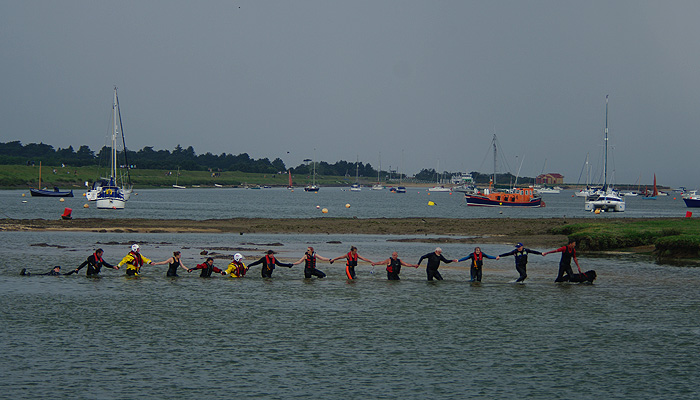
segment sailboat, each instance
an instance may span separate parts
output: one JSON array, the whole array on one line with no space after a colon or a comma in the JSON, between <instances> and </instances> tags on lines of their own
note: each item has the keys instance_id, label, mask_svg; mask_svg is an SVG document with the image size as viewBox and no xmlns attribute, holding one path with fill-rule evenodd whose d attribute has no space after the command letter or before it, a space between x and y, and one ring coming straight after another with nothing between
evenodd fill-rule
<instances>
[{"instance_id":1,"label":"sailboat","mask_svg":"<svg viewBox=\"0 0 700 400\"><path fill-rule=\"evenodd\" d=\"M30 188L30 195L33 197L73 197L73 190L67 191L61 191L55 186L53 190L41 189ZM40 160L39 170L39 174L38 187L41 188L41 181L42 165Z\"/></svg>"},{"instance_id":2,"label":"sailboat","mask_svg":"<svg viewBox=\"0 0 700 400\"><path fill-rule=\"evenodd\" d=\"M379 161L379 167L377 171L377 182L371 188L371 190L382 190L385 188L384 187L381 183L380 177L381 167L381 154L380 152Z\"/></svg>"},{"instance_id":3,"label":"sailboat","mask_svg":"<svg viewBox=\"0 0 700 400\"><path fill-rule=\"evenodd\" d=\"M625 212L625 200L610 186L608 186L607 179L608 142L608 95L606 95L606 110L605 114L604 161L603 171L604 179L602 193L597 193L587 196L584 203L584 207L585 211L598 212L604 211Z\"/></svg>"},{"instance_id":4,"label":"sailboat","mask_svg":"<svg viewBox=\"0 0 700 400\"><path fill-rule=\"evenodd\" d=\"M287 189L292 190L293 190L292 179L291 170L292 169L288 170L288 180L289 180Z\"/></svg>"},{"instance_id":5,"label":"sailboat","mask_svg":"<svg viewBox=\"0 0 700 400\"><path fill-rule=\"evenodd\" d=\"M355 183L352 184L350 188L350 191L361 191L361 187L359 183L359 156L356 162L356 178Z\"/></svg>"},{"instance_id":6,"label":"sailboat","mask_svg":"<svg viewBox=\"0 0 700 400\"><path fill-rule=\"evenodd\" d=\"M108 178L102 178L95 181L90 189L86 194L86 199L96 201L96 205L98 209L124 209L126 200L128 201L133 190L131 185L128 164L126 157L126 150L117 91L117 87L114 87L112 124L110 162L110 174ZM127 183L121 182L121 187L119 186L117 170L117 136L121 136L124 151L125 163L127 166Z\"/></svg>"},{"instance_id":7,"label":"sailboat","mask_svg":"<svg viewBox=\"0 0 700 400\"><path fill-rule=\"evenodd\" d=\"M451 188L446 187L441 185L440 182L439 161L439 159L437 163L436 176L436 186L432 187L427 190L430 192L452 192Z\"/></svg>"},{"instance_id":8,"label":"sailboat","mask_svg":"<svg viewBox=\"0 0 700 400\"><path fill-rule=\"evenodd\" d=\"M656 183L656 177L654 173L653 189L654 190L650 193L645 190L645 196L641 198L643 199L652 200L656 200L656 199L659 194Z\"/></svg>"},{"instance_id":9,"label":"sailboat","mask_svg":"<svg viewBox=\"0 0 700 400\"><path fill-rule=\"evenodd\" d=\"M519 188L515 187L508 192L498 192L492 189L492 184L495 189L496 176L497 152L497 139L495 133L492 140L494 155L494 174L488 188L476 193L470 192L465 192L465 199L468 206L508 207L518 207L529 208L544 207L545 205L541 197L537 195L532 187L524 188Z\"/></svg>"},{"instance_id":10,"label":"sailboat","mask_svg":"<svg viewBox=\"0 0 700 400\"><path fill-rule=\"evenodd\" d=\"M178 185L179 178L180 174L180 167L178 167L177 172L176 179L176 183L172 185L173 188L180 189L186 189L186 187L184 186Z\"/></svg>"},{"instance_id":11,"label":"sailboat","mask_svg":"<svg viewBox=\"0 0 700 400\"><path fill-rule=\"evenodd\" d=\"M318 192L320 188L315 184L316 169L315 165L315 161L312 161L313 165L312 180L312 184L305 187L304 190L308 192ZM306 160L307 162L310 160Z\"/></svg>"}]
</instances>

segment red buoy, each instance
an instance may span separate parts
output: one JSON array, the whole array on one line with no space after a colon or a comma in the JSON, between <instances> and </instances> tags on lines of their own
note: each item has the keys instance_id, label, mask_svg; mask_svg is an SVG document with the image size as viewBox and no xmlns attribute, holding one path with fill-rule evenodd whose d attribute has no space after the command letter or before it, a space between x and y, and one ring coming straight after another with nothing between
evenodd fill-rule
<instances>
[{"instance_id":1,"label":"red buoy","mask_svg":"<svg viewBox=\"0 0 700 400\"><path fill-rule=\"evenodd\" d=\"M72 219L72 209L70 208L66 208L65 207L64 212L61 216L61 218L65 220L69 220Z\"/></svg>"}]
</instances>

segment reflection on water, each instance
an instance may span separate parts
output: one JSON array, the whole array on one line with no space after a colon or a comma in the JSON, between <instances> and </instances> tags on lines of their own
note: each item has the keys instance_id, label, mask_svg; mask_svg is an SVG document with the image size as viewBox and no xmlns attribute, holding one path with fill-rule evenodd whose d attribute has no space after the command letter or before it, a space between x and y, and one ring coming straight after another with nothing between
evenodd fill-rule
<instances>
[{"instance_id":1,"label":"reflection on water","mask_svg":"<svg viewBox=\"0 0 700 400\"><path fill-rule=\"evenodd\" d=\"M583 199L573 197L573 191L564 191L559 194L547 194L543 196L547 207L531 209L476 207L467 207L462 193L430 193L423 189L409 189L406 194L395 194L387 190L381 191L364 190L360 192L343 191L339 188L322 188L320 192L310 193L302 190L272 189L255 190L237 189L158 189L138 190L128 203L125 210L98 210L93 203L87 210L83 206L87 203L80 192L76 192L76 198L66 198L64 202L51 198L31 198L26 191L0 191L0 202L3 206L0 215L9 218L25 219L30 218L58 219L65 207L73 208L73 218L143 218L166 219L181 218L198 220L241 217L249 218L262 217L278 218L343 217L373 218L378 217L394 218L417 217L474 218L516 218L587 217L596 218L619 217L683 217L687 209L681 198L659 197L655 202L634 197L627 199L627 211L623 213L612 213L597 215L583 210ZM321 214L321 208L328 208L329 214ZM427 201L432 201L436 206L429 206Z\"/></svg>"},{"instance_id":2,"label":"reflection on water","mask_svg":"<svg viewBox=\"0 0 700 400\"><path fill-rule=\"evenodd\" d=\"M354 235L305 235L109 234L46 232L2 232L0 278L2 348L0 388L4 397L13 399L58 398L419 398L694 398L700 380L697 355L699 348L700 269L658 266L638 257L581 258L582 268L597 270L599 278L594 285L553 284L559 257L531 257L526 285L508 283L517 277L512 258L486 261L483 284L469 284L466 267L442 268L446 281L426 283L424 269L403 268L401 282L388 282L382 267L358 266L358 280L348 284L341 265L319 264L329 277L322 280L303 280L301 266L277 269L272 280L259 279L259 267L254 267L246 278L237 280L219 276L207 280L186 272L178 279L164 278L166 266L145 266L143 279L126 279L121 271L106 270L98 280L75 275L66 277L21 277L16 274L23 265L42 272L55 264L74 266L88 256L99 241L109 262L117 262L129 249L124 243L140 241L144 254L158 261L167 258L173 250L182 249L187 266L202 261L201 249L246 247L246 262L260 258L268 243L284 243L274 248L285 261L299 259L309 243L323 256L339 256L355 244L363 256L374 260L387 258L393 249L411 263L434 248L428 244L387 242L385 237ZM442 246L448 259L464 256L472 250L471 246L448 244ZM508 246L482 245L485 253L496 254L510 250ZM29 246L38 242L66 248Z\"/></svg>"}]
</instances>

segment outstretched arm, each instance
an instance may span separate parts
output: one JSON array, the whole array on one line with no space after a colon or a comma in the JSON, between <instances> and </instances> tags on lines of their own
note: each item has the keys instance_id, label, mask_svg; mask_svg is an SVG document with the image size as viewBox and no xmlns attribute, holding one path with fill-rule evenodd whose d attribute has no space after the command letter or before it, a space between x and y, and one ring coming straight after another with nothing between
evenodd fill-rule
<instances>
[{"instance_id":1,"label":"outstretched arm","mask_svg":"<svg viewBox=\"0 0 700 400\"><path fill-rule=\"evenodd\" d=\"M73 271L76 273L80 271L80 269L81 269L86 266L89 262L89 260L84 261L79 267L78 267Z\"/></svg>"},{"instance_id":2,"label":"outstretched arm","mask_svg":"<svg viewBox=\"0 0 700 400\"><path fill-rule=\"evenodd\" d=\"M385 260L380 262L374 262L371 264L372 266L379 265L387 265L390 261L391 259L389 258ZM406 264L402 261L401 260L402 265L404 265Z\"/></svg>"},{"instance_id":3,"label":"outstretched arm","mask_svg":"<svg viewBox=\"0 0 700 400\"><path fill-rule=\"evenodd\" d=\"M401 265L403 266L410 267L418 268L419 265L417 264L409 264L403 261L401 261Z\"/></svg>"},{"instance_id":4,"label":"outstretched arm","mask_svg":"<svg viewBox=\"0 0 700 400\"><path fill-rule=\"evenodd\" d=\"M368 259L363 257L358 254L357 256L358 258L359 259L369 263L372 263L372 261Z\"/></svg>"},{"instance_id":5,"label":"outstretched arm","mask_svg":"<svg viewBox=\"0 0 700 400\"><path fill-rule=\"evenodd\" d=\"M324 257L317 254L316 257L317 258L323 261L329 261L332 259Z\"/></svg>"},{"instance_id":6,"label":"outstretched arm","mask_svg":"<svg viewBox=\"0 0 700 400\"><path fill-rule=\"evenodd\" d=\"M292 265L297 265L305 261L306 260L306 256L303 257L299 260L298 261L293 263ZM319 258L321 257L316 256Z\"/></svg>"},{"instance_id":7,"label":"outstretched arm","mask_svg":"<svg viewBox=\"0 0 700 400\"><path fill-rule=\"evenodd\" d=\"M172 256L170 258L164 261L154 263L151 265L163 265L172 263L174 261Z\"/></svg>"}]
</instances>

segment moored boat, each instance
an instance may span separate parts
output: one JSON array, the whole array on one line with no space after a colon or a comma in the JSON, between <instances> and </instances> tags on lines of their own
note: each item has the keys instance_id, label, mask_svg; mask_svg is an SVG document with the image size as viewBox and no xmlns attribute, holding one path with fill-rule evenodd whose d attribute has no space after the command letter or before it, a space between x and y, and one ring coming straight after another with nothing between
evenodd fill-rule
<instances>
[{"instance_id":1,"label":"moored boat","mask_svg":"<svg viewBox=\"0 0 700 400\"><path fill-rule=\"evenodd\" d=\"M486 188L481 192L477 194L469 193L465 193L465 197L467 205L472 206L505 207L525 207L527 208L542 207L546 206L542 198L536 195L533 188L515 188L510 193L502 192L493 192Z\"/></svg>"},{"instance_id":2,"label":"moored boat","mask_svg":"<svg viewBox=\"0 0 700 400\"><path fill-rule=\"evenodd\" d=\"M687 207L694 208L700 207L700 195L698 195L697 190L693 190L683 195L683 199Z\"/></svg>"}]
</instances>

